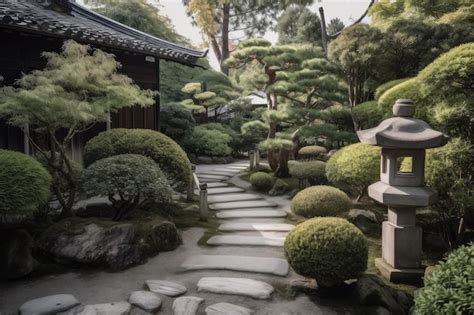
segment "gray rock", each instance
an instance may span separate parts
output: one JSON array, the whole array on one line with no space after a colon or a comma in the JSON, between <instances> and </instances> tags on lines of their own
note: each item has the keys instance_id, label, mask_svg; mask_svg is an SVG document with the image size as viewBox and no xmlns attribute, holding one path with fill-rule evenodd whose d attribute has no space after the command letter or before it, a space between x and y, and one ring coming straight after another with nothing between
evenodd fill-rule
<instances>
[{"instance_id":1,"label":"gray rock","mask_svg":"<svg viewBox=\"0 0 474 315\"><path fill-rule=\"evenodd\" d=\"M137 306L145 310L150 312L154 312L158 310L160 307L162 303L162 301L160 297L154 293L149 291L136 291L132 292L129 298L129 304Z\"/></svg>"},{"instance_id":2,"label":"gray rock","mask_svg":"<svg viewBox=\"0 0 474 315\"><path fill-rule=\"evenodd\" d=\"M374 213L370 211L359 209L351 209L348 214L348 220L355 225L361 230L364 232L366 232L370 229L370 225L375 224L373 223L378 223L377 219Z\"/></svg>"},{"instance_id":3,"label":"gray rock","mask_svg":"<svg viewBox=\"0 0 474 315\"><path fill-rule=\"evenodd\" d=\"M81 312L77 313L77 315L128 315L131 310L131 305L126 302L113 302L109 303L90 305L86 305Z\"/></svg>"},{"instance_id":4,"label":"gray rock","mask_svg":"<svg viewBox=\"0 0 474 315\"><path fill-rule=\"evenodd\" d=\"M317 290L318 288L316 281L313 279L295 279L290 282L290 288L295 291L302 292L309 292Z\"/></svg>"},{"instance_id":5,"label":"gray rock","mask_svg":"<svg viewBox=\"0 0 474 315\"><path fill-rule=\"evenodd\" d=\"M376 315L391 315L390 311L383 307L377 307L376 309L375 307L373 314Z\"/></svg>"},{"instance_id":6,"label":"gray rock","mask_svg":"<svg viewBox=\"0 0 474 315\"><path fill-rule=\"evenodd\" d=\"M31 253L34 246L34 241L26 230L8 230L0 233L0 278L10 279L19 278L29 274L36 269L39 264L33 257Z\"/></svg>"},{"instance_id":7,"label":"gray rock","mask_svg":"<svg viewBox=\"0 0 474 315\"><path fill-rule=\"evenodd\" d=\"M174 223L167 221L154 225L152 228L153 235L152 240L148 243L151 243L153 247L157 252L166 251L170 251L175 249L182 243L182 239L181 235L176 227Z\"/></svg>"},{"instance_id":8,"label":"gray rock","mask_svg":"<svg viewBox=\"0 0 474 315\"><path fill-rule=\"evenodd\" d=\"M254 313L254 311L250 309L240 306L228 303L217 303L209 306L205 309L206 315L249 315Z\"/></svg>"},{"instance_id":9,"label":"gray rock","mask_svg":"<svg viewBox=\"0 0 474 315\"><path fill-rule=\"evenodd\" d=\"M152 292L165 295L175 297L173 296L178 296L185 293L188 289L186 287L180 284L174 282L162 280L147 280L145 283Z\"/></svg>"},{"instance_id":10,"label":"gray rock","mask_svg":"<svg viewBox=\"0 0 474 315\"><path fill-rule=\"evenodd\" d=\"M240 278L212 277L205 277L200 279L197 285L198 287L198 291L201 291L219 294L226 294L246 296L258 299L269 299L274 290L274 288L270 284L252 279Z\"/></svg>"},{"instance_id":11,"label":"gray rock","mask_svg":"<svg viewBox=\"0 0 474 315\"><path fill-rule=\"evenodd\" d=\"M172 307L174 314L175 315L195 315L199 306L203 301L203 299L198 297L188 296L183 296L185 297L180 297L174 300Z\"/></svg>"},{"instance_id":12,"label":"gray rock","mask_svg":"<svg viewBox=\"0 0 474 315\"><path fill-rule=\"evenodd\" d=\"M20 315L31 315L54 314L60 312L68 310L81 303L72 295L66 294L59 294L39 298L29 301L20 306L19 311Z\"/></svg>"}]
</instances>

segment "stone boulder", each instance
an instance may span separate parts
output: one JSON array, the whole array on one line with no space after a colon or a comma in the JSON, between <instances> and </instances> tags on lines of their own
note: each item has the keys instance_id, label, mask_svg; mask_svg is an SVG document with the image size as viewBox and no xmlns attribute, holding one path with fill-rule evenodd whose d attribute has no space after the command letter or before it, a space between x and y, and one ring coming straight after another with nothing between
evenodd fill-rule
<instances>
[{"instance_id":1,"label":"stone boulder","mask_svg":"<svg viewBox=\"0 0 474 315\"><path fill-rule=\"evenodd\" d=\"M172 222L166 221L158 224L153 225L152 228L153 246L159 251L170 251L175 249L182 244L182 238L175 225Z\"/></svg>"},{"instance_id":2,"label":"stone boulder","mask_svg":"<svg viewBox=\"0 0 474 315\"><path fill-rule=\"evenodd\" d=\"M351 209L348 214L348 220L359 228L362 232L367 233L370 229L371 225L376 224L378 223L377 218L373 212L371 211L359 209Z\"/></svg>"},{"instance_id":3,"label":"stone boulder","mask_svg":"<svg viewBox=\"0 0 474 315\"><path fill-rule=\"evenodd\" d=\"M30 273L35 270L38 265L37 261L33 257L31 253L34 246L34 240L26 230L7 230L0 233L0 278L9 279L19 278L29 274Z\"/></svg>"}]
</instances>

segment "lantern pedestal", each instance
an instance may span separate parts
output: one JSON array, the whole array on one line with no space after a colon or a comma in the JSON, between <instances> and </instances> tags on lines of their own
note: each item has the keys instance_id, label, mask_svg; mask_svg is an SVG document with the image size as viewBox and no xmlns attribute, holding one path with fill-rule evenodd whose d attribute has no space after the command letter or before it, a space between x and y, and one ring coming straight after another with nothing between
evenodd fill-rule
<instances>
[{"instance_id":1,"label":"lantern pedestal","mask_svg":"<svg viewBox=\"0 0 474 315\"><path fill-rule=\"evenodd\" d=\"M394 268L385 262L383 258L375 258L375 266L380 272L383 277L394 283L398 283L409 284L419 286L423 284L423 279L425 271L425 268L413 269L400 269Z\"/></svg>"}]
</instances>

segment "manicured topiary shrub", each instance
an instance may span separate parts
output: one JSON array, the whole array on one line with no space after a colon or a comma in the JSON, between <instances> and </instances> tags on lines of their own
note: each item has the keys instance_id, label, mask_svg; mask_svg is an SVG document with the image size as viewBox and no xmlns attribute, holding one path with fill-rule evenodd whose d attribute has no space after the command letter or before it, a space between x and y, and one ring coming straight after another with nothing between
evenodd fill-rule
<instances>
[{"instance_id":1,"label":"manicured topiary shrub","mask_svg":"<svg viewBox=\"0 0 474 315\"><path fill-rule=\"evenodd\" d=\"M272 188L273 182L273 178L271 175L264 172L256 172L250 176L249 180L253 187L257 189L258 190L264 191L268 190Z\"/></svg>"},{"instance_id":2,"label":"manicured topiary shrub","mask_svg":"<svg viewBox=\"0 0 474 315\"><path fill-rule=\"evenodd\" d=\"M187 133L183 141L184 148L186 149L186 152L193 153L198 155L211 156L230 156L232 152L232 148L230 146L232 139L232 137L226 133L223 132L216 129L215 130L209 129L203 125L194 128L191 132Z\"/></svg>"},{"instance_id":3,"label":"manicured topiary shrub","mask_svg":"<svg viewBox=\"0 0 474 315\"><path fill-rule=\"evenodd\" d=\"M311 146L306 146L302 148L298 151L298 158L302 160L308 159L308 160L312 159L316 159L327 153L327 149L323 147L315 145Z\"/></svg>"},{"instance_id":4,"label":"manicured topiary shrub","mask_svg":"<svg viewBox=\"0 0 474 315\"><path fill-rule=\"evenodd\" d=\"M131 212L142 205L146 202L154 202L160 204L170 204L173 193L168 181L159 167L152 159L144 156L133 154L123 154L102 159L95 162L86 169L83 173L83 188L88 196L99 196L108 197L112 205L116 212L114 219L119 220L125 217Z\"/></svg>"},{"instance_id":5,"label":"manicured topiary shrub","mask_svg":"<svg viewBox=\"0 0 474 315\"><path fill-rule=\"evenodd\" d=\"M86 144L84 151L84 162L87 167L97 160L115 155L124 154L137 154L149 157L157 163L175 189L184 191L189 183L191 176L191 164L186 154L177 143L170 138L156 131L143 129L114 129L100 133Z\"/></svg>"},{"instance_id":6,"label":"manicured topiary shrub","mask_svg":"<svg viewBox=\"0 0 474 315\"><path fill-rule=\"evenodd\" d=\"M425 277L425 287L419 290L415 297L415 314L471 314L474 309L474 243L469 245L463 246L454 251L448 256L446 261L441 263L431 272Z\"/></svg>"},{"instance_id":7,"label":"manicured topiary shrub","mask_svg":"<svg viewBox=\"0 0 474 315\"><path fill-rule=\"evenodd\" d=\"M325 162L319 161L292 161L289 164L289 171L291 176L297 178L301 180L308 180L311 185L318 185L325 184L327 181L325 172L326 164Z\"/></svg>"},{"instance_id":8,"label":"manicured topiary shrub","mask_svg":"<svg viewBox=\"0 0 474 315\"><path fill-rule=\"evenodd\" d=\"M20 215L24 215L32 213L40 206L48 202L50 194L51 177L45 168L37 161L33 158L22 153L4 150L0 150L0 216Z\"/></svg>"},{"instance_id":9,"label":"manicured topiary shrub","mask_svg":"<svg viewBox=\"0 0 474 315\"><path fill-rule=\"evenodd\" d=\"M374 127L378 125L383 119L382 113L380 111L376 101L370 101L359 104L353 108L352 112L354 119L357 123L360 129L366 129Z\"/></svg>"},{"instance_id":10,"label":"manicured topiary shrub","mask_svg":"<svg viewBox=\"0 0 474 315\"><path fill-rule=\"evenodd\" d=\"M290 186L284 180L280 179L276 179L276 180L272 188L269 192L269 195L274 196L282 195L289 191L290 190Z\"/></svg>"},{"instance_id":11,"label":"manicured topiary shrub","mask_svg":"<svg viewBox=\"0 0 474 315\"><path fill-rule=\"evenodd\" d=\"M410 78L405 78L401 79L398 79L389 81L384 83L377 87L374 96L376 101L377 100L386 92L386 91L399 84L403 82L408 80Z\"/></svg>"},{"instance_id":12,"label":"manicured topiary shrub","mask_svg":"<svg viewBox=\"0 0 474 315\"><path fill-rule=\"evenodd\" d=\"M366 238L358 228L344 219L340 218L329 218L315 218L305 221L289 232L284 244L284 249L285 255L293 269L299 274L303 276L316 279L319 286L324 287L328 287L340 285L346 280L360 277L367 268L368 252L368 246Z\"/></svg>"},{"instance_id":13,"label":"manicured topiary shrub","mask_svg":"<svg viewBox=\"0 0 474 315\"><path fill-rule=\"evenodd\" d=\"M330 186L321 185L319 186L315 186L309 187L299 192L291 201L291 209L296 214L308 218L320 216L333 216L348 211L353 203L345 193L338 189Z\"/></svg>"},{"instance_id":14,"label":"manicured topiary shrub","mask_svg":"<svg viewBox=\"0 0 474 315\"><path fill-rule=\"evenodd\" d=\"M357 143L344 147L331 156L326 165L326 175L329 181L337 185L346 186L354 190L361 195L369 185L379 180L380 174L380 156L381 148L360 143Z\"/></svg>"}]
</instances>

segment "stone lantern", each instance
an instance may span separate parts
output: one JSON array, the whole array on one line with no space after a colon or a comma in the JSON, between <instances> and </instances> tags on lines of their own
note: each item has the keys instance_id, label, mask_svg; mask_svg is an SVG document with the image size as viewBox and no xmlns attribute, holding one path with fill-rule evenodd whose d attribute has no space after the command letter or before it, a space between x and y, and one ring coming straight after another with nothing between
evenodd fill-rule
<instances>
[{"instance_id":1,"label":"stone lantern","mask_svg":"<svg viewBox=\"0 0 474 315\"><path fill-rule=\"evenodd\" d=\"M377 127L366 130L358 131L357 134L361 142L382 147L381 158L381 170L380 181L373 184L368 188L369 196L375 200L388 206L388 220L382 223L382 258L376 258L375 263L381 274L392 282L411 283L419 282L424 273L424 269L421 264L422 246L422 228L416 225L416 208L428 206L437 200L437 193L424 185L425 149L443 146L447 141L447 137L442 133L434 130L424 121L414 118L415 107L412 101L407 99L399 99L393 106L394 117L384 120ZM407 158L411 163L405 163L401 169L402 162Z\"/></svg>"}]
</instances>

